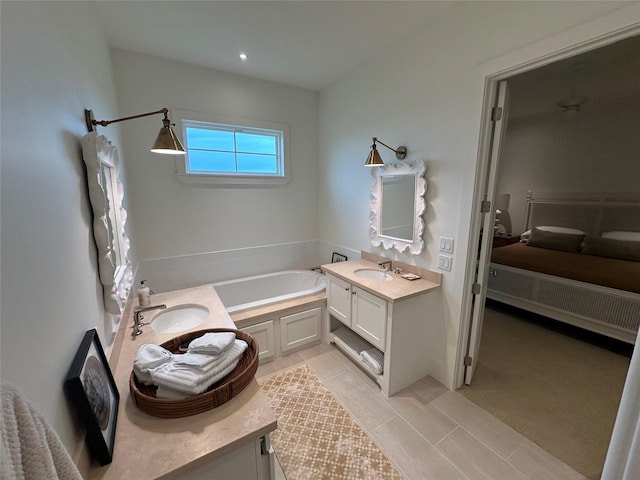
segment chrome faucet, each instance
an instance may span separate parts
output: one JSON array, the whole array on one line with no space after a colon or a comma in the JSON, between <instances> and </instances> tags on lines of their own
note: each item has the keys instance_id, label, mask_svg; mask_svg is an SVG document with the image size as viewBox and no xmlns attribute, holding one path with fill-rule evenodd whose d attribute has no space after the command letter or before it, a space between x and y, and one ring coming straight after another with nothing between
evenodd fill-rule
<instances>
[{"instance_id":1,"label":"chrome faucet","mask_svg":"<svg viewBox=\"0 0 640 480\"><path fill-rule=\"evenodd\" d=\"M378 263L379 267L385 270L391 270L392 266L392 261L381 261L379 262Z\"/></svg>"},{"instance_id":2,"label":"chrome faucet","mask_svg":"<svg viewBox=\"0 0 640 480\"><path fill-rule=\"evenodd\" d=\"M166 304L160 304L158 305L154 305L143 307L138 306L134 308L134 322L132 336L134 337L142 334L142 326L148 324L141 321L145 318L142 314L144 312L156 309L166 309Z\"/></svg>"}]
</instances>

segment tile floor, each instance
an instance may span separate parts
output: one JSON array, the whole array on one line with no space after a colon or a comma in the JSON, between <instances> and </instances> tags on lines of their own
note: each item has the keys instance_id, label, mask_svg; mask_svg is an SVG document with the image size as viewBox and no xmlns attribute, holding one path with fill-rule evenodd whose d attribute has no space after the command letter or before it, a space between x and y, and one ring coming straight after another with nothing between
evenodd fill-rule
<instances>
[{"instance_id":1,"label":"tile floor","mask_svg":"<svg viewBox=\"0 0 640 480\"><path fill-rule=\"evenodd\" d=\"M479 479L522 480L584 479L585 477L557 459L458 393L450 391L431 377L426 377L388 399L384 396L375 382L332 345L321 344L262 365L258 369L256 377L264 376L306 362L342 405L387 455L400 473L409 480L475 480ZM276 479L286 479L282 471L276 464Z\"/></svg>"}]
</instances>

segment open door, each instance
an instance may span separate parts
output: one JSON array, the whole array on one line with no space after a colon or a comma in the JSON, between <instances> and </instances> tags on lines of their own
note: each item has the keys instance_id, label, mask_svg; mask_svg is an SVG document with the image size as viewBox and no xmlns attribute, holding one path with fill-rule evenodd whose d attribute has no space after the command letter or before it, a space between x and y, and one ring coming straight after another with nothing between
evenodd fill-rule
<instances>
[{"instance_id":1,"label":"open door","mask_svg":"<svg viewBox=\"0 0 640 480\"><path fill-rule=\"evenodd\" d=\"M489 271L495 216L495 210L493 206L495 201L497 175L501 150L507 123L508 101L508 88L507 81L501 81L498 85L498 91L497 100L492 112L493 129L490 152L489 170L486 183L485 200L481 206L483 214L481 244L476 272L476 279L473 286L472 317L470 328L468 351L465 357L465 384L470 385L477 366L486 296L486 287Z\"/></svg>"}]
</instances>

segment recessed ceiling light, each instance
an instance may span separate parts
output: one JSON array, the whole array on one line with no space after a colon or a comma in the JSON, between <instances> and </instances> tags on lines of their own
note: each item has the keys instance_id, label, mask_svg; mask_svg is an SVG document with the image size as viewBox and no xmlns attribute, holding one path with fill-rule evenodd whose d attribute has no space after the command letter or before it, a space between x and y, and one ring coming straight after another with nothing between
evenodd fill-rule
<instances>
[{"instance_id":1,"label":"recessed ceiling light","mask_svg":"<svg viewBox=\"0 0 640 480\"><path fill-rule=\"evenodd\" d=\"M248 57L246 53L245 52L241 52L239 55L239 57L242 61L246 61Z\"/></svg>"}]
</instances>

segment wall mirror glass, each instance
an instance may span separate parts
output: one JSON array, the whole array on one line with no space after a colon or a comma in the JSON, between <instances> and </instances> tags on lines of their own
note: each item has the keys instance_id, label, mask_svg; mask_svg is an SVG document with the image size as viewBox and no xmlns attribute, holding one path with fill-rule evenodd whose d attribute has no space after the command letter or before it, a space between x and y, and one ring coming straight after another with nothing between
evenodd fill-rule
<instances>
[{"instance_id":1,"label":"wall mirror glass","mask_svg":"<svg viewBox=\"0 0 640 480\"><path fill-rule=\"evenodd\" d=\"M128 258L130 243L124 228L126 221L126 210L122 207L123 189L120 179L118 150L105 136L90 132L82 138L82 150L87 172L89 194L93 212L93 227L94 237L98 251L98 263L100 280L103 286L105 310L113 314L122 313L131 288L133 277L132 267Z\"/></svg>"},{"instance_id":2,"label":"wall mirror glass","mask_svg":"<svg viewBox=\"0 0 640 480\"><path fill-rule=\"evenodd\" d=\"M371 174L375 180L371 189L372 200L371 204L370 227L372 246L382 246L386 249L395 249L399 252L403 252L408 249L411 254L418 254L422 251L424 244L423 238L424 222L422 216L425 210L425 196L427 183L424 177L426 166L424 160L416 160L412 162L401 162L372 168Z\"/></svg>"}]
</instances>

